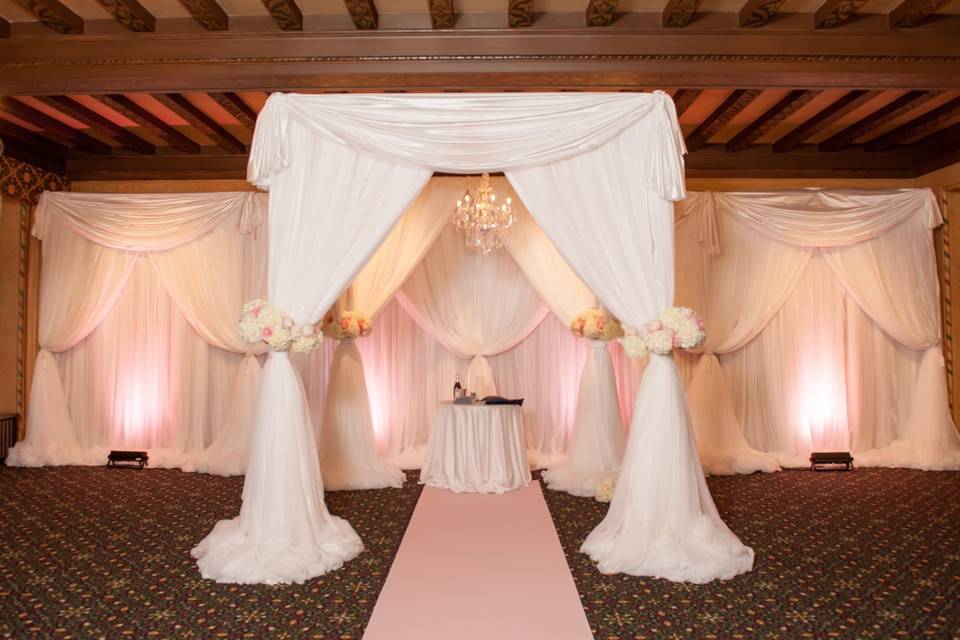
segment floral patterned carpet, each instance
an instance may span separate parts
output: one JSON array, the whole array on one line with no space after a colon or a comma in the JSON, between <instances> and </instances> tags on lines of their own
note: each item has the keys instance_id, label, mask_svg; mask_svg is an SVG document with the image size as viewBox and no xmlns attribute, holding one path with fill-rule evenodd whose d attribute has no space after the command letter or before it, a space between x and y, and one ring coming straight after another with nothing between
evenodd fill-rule
<instances>
[{"instance_id":1,"label":"floral patterned carpet","mask_svg":"<svg viewBox=\"0 0 960 640\"><path fill-rule=\"evenodd\" d=\"M856 469L851 473L784 471L773 474L708 478L708 483L725 523L757 552L754 571L733 580L702 585L678 584L656 579L599 574L588 557L578 552L579 545L605 514L607 505L546 489L544 493L595 637L606 640L633 638L960 638L960 473L886 469Z\"/></svg>"},{"instance_id":2,"label":"floral patterned carpet","mask_svg":"<svg viewBox=\"0 0 960 640\"><path fill-rule=\"evenodd\" d=\"M0 469L0 638L361 638L420 493L413 474L404 489L327 493L330 511L349 519L367 545L363 554L338 571L295 587L220 585L201 579L188 550L220 519L237 513L243 480L163 470L134 471L86 468ZM710 489L727 524L758 553L754 572L732 580L698 586L620 575L603 577L577 547L603 516L607 505L549 490L544 492L591 626L597 638L960 638L960 473L859 469L851 473L780 472L776 474L709 478Z\"/></svg>"},{"instance_id":3,"label":"floral patterned carpet","mask_svg":"<svg viewBox=\"0 0 960 640\"><path fill-rule=\"evenodd\" d=\"M202 579L188 551L221 519L234 516L239 511L242 479L170 471L68 467L33 469L0 468L0 638L321 638L360 639L421 491L413 475L403 489L327 493L328 509L350 521L365 543L365 552L340 570L298 586L222 585Z\"/></svg>"}]
</instances>

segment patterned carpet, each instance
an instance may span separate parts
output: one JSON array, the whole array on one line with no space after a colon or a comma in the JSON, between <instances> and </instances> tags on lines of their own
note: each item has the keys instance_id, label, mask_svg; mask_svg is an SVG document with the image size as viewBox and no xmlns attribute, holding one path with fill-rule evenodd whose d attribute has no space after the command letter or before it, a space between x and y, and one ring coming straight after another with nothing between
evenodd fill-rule
<instances>
[{"instance_id":1,"label":"patterned carpet","mask_svg":"<svg viewBox=\"0 0 960 640\"><path fill-rule=\"evenodd\" d=\"M635 638L960 638L960 473L885 469L857 469L852 473L785 471L774 474L709 478L709 486L724 520L756 554L755 571L728 581L699 586L619 575L599 575L589 558L577 551L582 540L604 516L607 505L549 490L543 490L594 634L604 640Z\"/></svg>"},{"instance_id":2,"label":"patterned carpet","mask_svg":"<svg viewBox=\"0 0 960 640\"><path fill-rule=\"evenodd\" d=\"M0 638L32 638L361 638L422 488L412 478L403 489L327 493L329 510L349 520L363 540L367 550L340 570L298 586L256 586L222 585L203 580L188 552L220 519L233 516L239 511L242 480L175 471L86 468L0 469Z\"/></svg>"}]
</instances>

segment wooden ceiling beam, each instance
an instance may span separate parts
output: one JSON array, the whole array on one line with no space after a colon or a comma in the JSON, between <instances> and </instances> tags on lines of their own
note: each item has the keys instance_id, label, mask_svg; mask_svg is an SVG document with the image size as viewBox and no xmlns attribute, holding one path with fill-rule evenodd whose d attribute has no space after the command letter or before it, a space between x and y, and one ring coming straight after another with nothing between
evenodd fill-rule
<instances>
[{"instance_id":1,"label":"wooden ceiling beam","mask_svg":"<svg viewBox=\"0 0 960 640\"><path fill-rule=\"evenodd\" d=\"M832 28L840 25L846 22L855 15L867 0L827 0L814 12L814 24L815 28L820 29Z\"/></svg>"},{"instance_id":2,"label":"wooden ceiling beam","mask_svg":"<svg viewBox=\"0 0 960 640\"><path fill-rule=\"evenodd\" d=\"M867 116L822 142L818 146L818 150L822 152L831 152L840 150L852 145L856 139L910 111L935 96L935 92L915 90L906 93Z\"/></svg>"},{"instance_id":3,"label":"wooden ceiling beam","mask_svg":"<svg viewBox=\"0 0 960 640\"><path fill-rule=\"evenodd\" d=\"M9 38L11 35L11 22L3 18L0 18L0 38Z\"/></svg>"},{"instance_id":4,"label":"wooden ceiling beam","mask_svg":"<svg viewBox=\"0 0 960 640\"><path fill-rule=\"evenodd\" d=\"M18 0L20 4L33 13L39 21L51 29L63 34L79 34L84 32L84 23L83 19L58 0Z\"/></svg>"},{"instance_id":5,"label":"wooden ceiling beam","mask_svg":"<svg viewBox=\"0 0 960 640\"><path fill-rule=\"evenodd\" d=\"M894 145L919 138L928 136L945 127L960 116L960 97L953 99L894 129L873 139L867 143L866 149L871 152L885 151Z\"/></svg>"},{"instance_id":6,"label":"wooden ceiling beam","mask_svg":"<svg viewBox=\"0 0 960 640\"><path fill-rule=\"evenodd\" d=\"M709 139L754 100L759 94L761 90L750 90L736 89L686 138L686 145L689 151L695 151L707 145Z\"/></svg>"},{"instance_id":7,"label":"wooden ceiling beam","mask_svg":"<svg viewBox=\"0 0 960 640\"><path fill-rule=\"evenodd\" d=\"M122 25L133 32L154 32L156 19L138 0L99 0L100 4Z\"/></svg>"},{"instance_id":8,"label":"wooden ceiling beam","mask_svg":"<svg viewBox=\"0 0 960 640\"><path fill-rule=\"evenodd\" d=\"M889 15L889 24L891 28L911 28L921 23L936 12L946 0L905 0L892 10Z\"/></svg>"},{"instance_id":9,"label":"wooden ceiling beam","mask_svg":"<svg viewBox=\"0 0 960 640\"><path fill-rule=\"evenodd\" d=\"M746 127L726 144L727 151L740 151L748 147L774 127L811 101L820 92L815 90L803 90L797 89L790 92Z\"/></svg>"},{"instance_id":10,"label":"wooden ceiling beam","mask_svg":"<svg viewBox=\"0 0 960 640\"><path fill-rule=\"evenodd\" d=\"M773 16L778 12L785 0L748 0L741 8L738 15L738 19L740 27L761 27L768 23Z\"/></svg>"},{"instance_id":11,"label":"wooden ceiling beam","mask_svg":"<svg viewBox=\"0 0 960 640\"><path fill-rule=\"evenodd\" d=\"M703 90L697 89L678 89L676 93L673 96L673 100L675 104L676 113L678 118L682 116L686 111L701 94Z\"/></svg>"},{"instance_id":12,"label":"wooden ceiling beam","mask_svg":"<svg viewBox=\"0 0 960 640\"><path fill-rule=\"evenodd\" d=\"M254 130L258 113L252 109L238 94L231 92L209 92L210 97L249 130Z\"/></svg>"},{"instance_id":13,"label":"wooden ceiling beam","mask_svg":"<svg viewBox=\"0 0 960 640\"><path fill-rule=\"evenodd\" d=\"M137 153L151 155L156 152L155 146L130 132L124 127L115 123L96 112L80 104L66 96L56 95L52 96L37 96L37 99L54 109L89 126L100 134L115 140L125 147Z\"/></svg>"},{"instance_id":14,"label":"wooden ceiling beam","mask_svg":"<svg viewBox=\"0 0 960 640\"><path fill-rule=\"evenodd\" d=\"M107 94L93 96L105 105L138 124L158 137L164 140L174 148L187 153L195 154L200 153L200 145L195 142L123 94Z\"/></svg>"},{"instance_id":15,"label":"wooden ceiling beam","mask_svg":"<svg viewBox=\"0 0 960 640\"><path fill-rule=\"evenodd\" d=\"M66 156L48 154L20 141L19 139L3 137L3 154L16 159L64 175L67 164L67 160Z\"/></svg>"},{"instance_id":16,"label":"wooden ceiling beam","mask_svg":"<svg viewBox=\"0 0 960 640\"><path fill-rule=\"evenodd\" d=\"M433 29L448 29L455 27L455 14L453 0L429 0L429 10Z\"/></svg>"},{"instance_id":17,"label":"wooden ceiling beam","mask_svg":"<svg viewBox=\"0 0 960 640\"><path fill-rule=\"evenodd\" d=\"M879 95L879 91L853 90L844 95L792 130L773 144L773 152L778 153L785 153L793 150L802 145L805 140L813 136L849 113L859 108Z\"/></svg>"},{"instance_id":18,"label":"wooden ceiling beam","mask_svg":"<svg viewBox=\"0 0 960 640\"><path fill-rule=\"evenodd\" d=\"M12 98L0 97L0 110L43 129L45 133L64 144L69 145L90 153L101 155L109 155L111 151L111 146L43 112Z\"/></svg>"},{"instance_id":19,"label":"wooden ceiling beam","mask_svg":"<svg viewBox=\"0 0 960 640\"><path fill-rule=\"evenodd\" d=\"M529 27L533 25L534 15L534 0L508 0L508 21L510 28L518 28Z\"/></svg>"},{"instance_id":20,"label":"wooden ceiling beam","mask_svg":"<svg viewBox=\"0 0 960 640\"><path fill-rule=\"evenodd\" d=\"M38 153L53 158L65 158L68 152L68 148L38 133L31 131L5 119L0 118L0 135L4 140L15 139L21 142L28 148L34 150Z\"/></svg>"},{"instance_id":21,"label":"wooden ceiling beam","mask_svg":"<svg viewBox=\"0 0 960 640\"><path fill-rule=\"evenodd\" d=\"M288 31L302 31L303 27L303 13L295 0L262 0L270 15L273 20L281 30Z\"/></svg>"},{"instance_id":22,"label":"wooden ceiling beam","mask_svg":"<svg viewBox=\"0 0 960 640\"><path fill-rule=\"evenodd\" d=\"M615 17L618 0L589 0L585 14L586 26L591 27L605 27L610 26L613 22Z\"/></svg>"},{"instance_id":23,"label":"wooden ceiling beam","mask_svg":"<svg viewBox=\"0 0 960 640\"><path fill-rule=\"evenodd\" d=\"M356 29L361 30L373 30L377 29L378 23L378 14L374 0L344 0L346 6Z\"/></svg>"},{"instance_id":24,"label":"wooden ceiling beam","mask_svg":"<svg viewBox=\"0 0 960 640\"><path fill-rule=\"evenodd\" d=\"M216 0L180 0L181 4L188 10L196 21L208 31L227 31L229 28L229 17L220 5Z\"/></svg>"},{"instance_id":25,"label":"wooden ceiling beam","mask_svg":"<svg viewBox=\"0 0 960 640\"><path fill-rule=\"evenodd\" d=\"M960 124L956 124L946 129L939 131L919 141L910 148L913 155L913 176L917 177L955 163L960 162Z\"/></svg>"},{"instance_id":26,"label":"wooden ceiling beam","mask_svg":"<svg viewBox=\"0 0 960 640\"><path fill-rule=\"evenodd\" d=\"M667 27L683 27L687 26L694 16L701 3L702 0L668 0L667 4L662 13L662 26Z\"/></svg>"},{"instance_id":27,"label":"wooden ceiling beam","mask_svg":"<svg viewBox=\"0 0 960 640\"><path fill-rule=\"evenodd\" d=\"M164 94L153 94L154 98L179 115L213 141L224 150L231 153L247 153L246 145L231 134L212 118L192 103L185 97L176 93L168 93Z\"/></svg>"}]
</instances>

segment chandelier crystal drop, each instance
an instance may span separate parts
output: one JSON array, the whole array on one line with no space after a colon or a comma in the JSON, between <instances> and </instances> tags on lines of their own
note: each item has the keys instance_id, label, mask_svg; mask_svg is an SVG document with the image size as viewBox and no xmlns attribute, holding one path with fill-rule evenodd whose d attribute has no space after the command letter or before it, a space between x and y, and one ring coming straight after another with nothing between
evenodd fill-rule
<instances>
[{"instance_id":1,"label":"chandelier crystal drop","mask_svg":"<svg viewBox=\"0 0 960 640\"><path fill-rule=\"evenodd\" d=\"M455 230L464 231L466 244L484 256L502 246L502 239L509 231L515 220L512 209L512 200L508 196L503 204L497 204L495 194L488 174L484 173L474 196L467 190L462 200L457 201L454 219Z\"/></svg>"}]
</instances>

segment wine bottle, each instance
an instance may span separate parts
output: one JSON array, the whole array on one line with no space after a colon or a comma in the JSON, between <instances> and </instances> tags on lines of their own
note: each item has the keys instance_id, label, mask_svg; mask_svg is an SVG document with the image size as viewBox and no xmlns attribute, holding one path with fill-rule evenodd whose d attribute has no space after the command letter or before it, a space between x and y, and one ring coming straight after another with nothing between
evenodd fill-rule
<instances>
[{"instance_id":1,"label":"wine bottle","mask_svg":"<svg viewBox=\"0 0 960 640\"><path fill-rule=\"evenodd\" d=\"M462 388L460 380L460 374L457 372L455 382L453 389L453 397L456 398L460 397L462 394Z\"/></svg>"}]
</instances>

